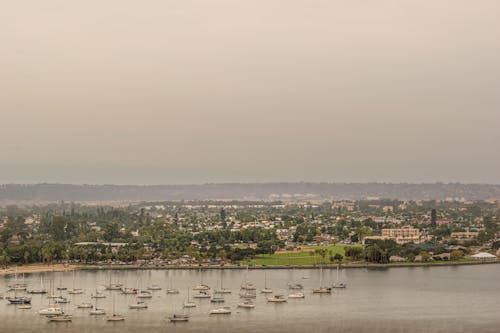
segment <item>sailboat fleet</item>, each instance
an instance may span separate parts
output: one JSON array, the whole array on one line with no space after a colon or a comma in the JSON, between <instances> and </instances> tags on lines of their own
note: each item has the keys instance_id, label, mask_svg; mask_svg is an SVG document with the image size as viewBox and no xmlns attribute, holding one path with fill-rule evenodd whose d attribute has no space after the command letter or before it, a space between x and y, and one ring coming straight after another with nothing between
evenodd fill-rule
<instances>
[{"instance_id":1,"label":"sailboat fleet","mask_svg":"<svg viewBox=\"0 0 500 333\"><path fill-rule=\"evenodd\" d=\"M160 284L152 284L148 282L146 289L142 289L140 276L137 282L137 288L127 288L121 283L113 283L111 272L109 276L109 283L102 287L96 287L91 294L89 300L80 299L85 292L77 283L76 272L72 272L72 288L64 288L61 278L56 288L53 279L49 279L49 288L45 288L44 283L48 281L41 278L36 288L29 289L23 278L21 283L16 273L14 282L8 285L10 293L15 295L3 297L11 304L15 304L20 309L30 310L32 299L26 295L18 296L17 293L27 293L37 295L48 300L46 307L37 308L37 314L48 318L49 322L73 322L74 316L66 312L69 307L77 309L79 314L85 313L90 316L106 316L105 320L109 322L125 321L125 316L116 311L116 298L134 296L136 301L124 303L120 300L122 310L124 306L130 310L147 310L151 306L143 299L153 299L153 293L161 290L165 290L167 294L181 294L180 290L174 287L173 276L168 277L168 284L165 289ZM172 322L188 322L190 318L192 309L198 307L198 303L206 299L214 306L208 310L208 315L230 315L233 311L230 306L224 305L231 301L231 289L225 288L223 278L224 274L221 270L212 294L212 287L203 282L203 273L200 269L200 282L195 286L185 289L183 299L180 303L180 311L170 315L166 319ZM249 268L247 265L238 295L241 301L235 303L236 308L246 311L253 309L262 302L258 300L258 293L262 294L263 300L268 303L283 304L295 299L303 299L307 296L302 285L294 280L292 270L292 278L283 288L276 292L271 288L268 277L268 272L264 270L263 288L258 288L251 280L249 274ZM319 284L311 290L313 294L331 294L336 289L345 289L348 285L341 275L340 265L336 270L336 279L328 284L324 284L323 267L321 264L319 271ZM107 310L98 304L103 299L112 294L112 309ZM161 295L156 294L155 299ZM73 301L75 305L69 305ZM277 283L273 279L273 284Z\"/></svg>"}]
</instances>

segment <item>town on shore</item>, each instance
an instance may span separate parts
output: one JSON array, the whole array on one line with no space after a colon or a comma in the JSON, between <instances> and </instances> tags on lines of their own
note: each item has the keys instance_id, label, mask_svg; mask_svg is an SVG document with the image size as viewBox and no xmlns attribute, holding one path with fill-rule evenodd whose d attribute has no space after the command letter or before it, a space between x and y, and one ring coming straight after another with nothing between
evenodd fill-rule
<instances>
[{"instance_id":1,"label":"town on shore","mask_svg":"<svg viewBox=\"0 0 500 333\"><path fill-rule=\"evenodd\" d=\"M500 243L499 230L500 200L480 200L470 201L457 199L417 201L410 201L369 198L364 200L235 201L219 200L151 202L130 203L113 205L66 202L38 204L10 205L0 207L0 263L3 274L12 273L14 267L31 272L46 270L111 267L122 268L186 268L201 267L222 268L255 267L259 268L302 267L333 267L340 265L347 267L469 264L498 262Z\"/></svg>"}]
</instances>

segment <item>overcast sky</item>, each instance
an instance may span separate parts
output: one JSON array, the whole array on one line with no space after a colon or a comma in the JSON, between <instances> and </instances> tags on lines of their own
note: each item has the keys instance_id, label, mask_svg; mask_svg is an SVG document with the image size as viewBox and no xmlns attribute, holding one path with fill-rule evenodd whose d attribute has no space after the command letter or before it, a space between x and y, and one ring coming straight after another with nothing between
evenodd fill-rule
<instances>
[{"instance_id":1,"label":"overcast sky","mask_svg":"<svg viewBox=\"0 0 500 333\"><path fill-rule=\"evenodd\" d=\"M158 184L239 181L364 181L417 182L451 181L500 183L500 0L357 1L311 0L150 0L146 1L108 0L21 0L4 2L0 14L0 183L66 182L77 183Z\"/></svg>"}]
</instances>

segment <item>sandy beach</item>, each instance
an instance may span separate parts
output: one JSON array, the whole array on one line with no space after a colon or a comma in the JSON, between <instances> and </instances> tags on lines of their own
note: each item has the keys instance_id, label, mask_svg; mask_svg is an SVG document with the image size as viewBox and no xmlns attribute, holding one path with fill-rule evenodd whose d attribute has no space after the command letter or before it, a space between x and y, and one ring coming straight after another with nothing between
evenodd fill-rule
<instances>
[{"instance_id":1,"label":"sandy beach","mask_svg":"<svg viewBox=\"0 0 500 333\"><path fill-rule=\"evenodd\" d=\"M43 264L31 264L33 265L11 266L6 269L0 269L0 276L6 275L15 274L17 269L17 274L24 274L46 272L56 271L60 272L61 271L69 271L75 269L75 266L70 265L58 264L49 265Z\"/></svg>"}]
</instances>

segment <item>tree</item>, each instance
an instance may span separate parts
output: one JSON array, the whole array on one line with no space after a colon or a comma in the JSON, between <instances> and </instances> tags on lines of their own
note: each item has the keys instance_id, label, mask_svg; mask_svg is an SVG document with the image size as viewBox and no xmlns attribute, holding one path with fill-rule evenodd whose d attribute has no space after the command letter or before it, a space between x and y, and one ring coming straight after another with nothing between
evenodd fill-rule
<instances>
[{"instance_id":1,"label":"tree","mask_svg":"<svg viewBox=\"0 0 500 333\"><path fill-rule=\"evenodd\" d=\"M460 250L455 250L450 253L450 259L453 260L457 260L463 257L464 255L464 253Z\"/></svg>"},{"instance_id":2,"label":"tree","mask_svg":"<svg viewBox=\"0 0 500 333\"><path fill-rule=\"evenodd\" d=\"M350 246L345 249L345 255L353 260L360 260L362 256L363 250L363 248L358 246Z\"/></svg>"},{"instance_id":3,"label":"tree","mask_svg":"<svg viewBox=\"0 0 500 333\"><path fill-rule=\"evenodd\" d=\"M431 212L431 225L432 227L436 227L437 221L437 213L436 209L432 209Z\"/></svg>"},{"instance_id":4,"label":"tree","mask_svg":"<svg viewBox=\"0 0 500 333\"><path fill-rule=\"evenodd\" d=\"M338 261L336 262L341 263L343 259L343 256L340 254L338 253L336 254L329 259L332 261L332 262L334 261Z\"/></svg>"},{"instance_id":5,"label":"tree","mask_svg":"<svg viewBox=\"0 0 500 333\"><path fill-rule=\"evenodd\" d=\"M430 260L431 259L431 255L426 251L422 251L420 254L420 255L422 259L422 261L426 262Z\"/></svg>"}]
</instances>

